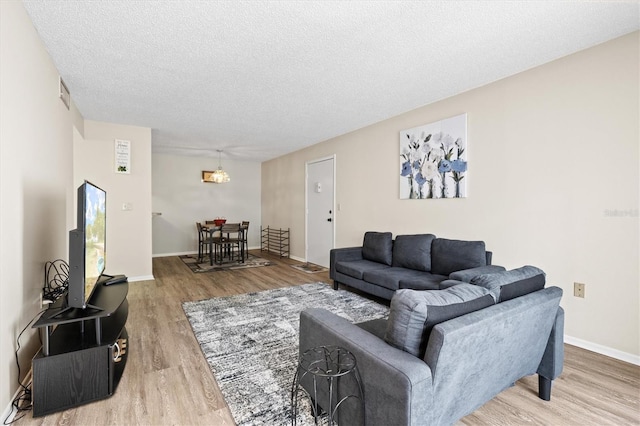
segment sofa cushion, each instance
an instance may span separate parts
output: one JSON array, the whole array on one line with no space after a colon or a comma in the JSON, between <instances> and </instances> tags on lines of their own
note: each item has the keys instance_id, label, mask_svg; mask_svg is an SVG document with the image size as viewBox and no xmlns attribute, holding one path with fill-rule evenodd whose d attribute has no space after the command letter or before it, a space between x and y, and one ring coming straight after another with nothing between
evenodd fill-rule
<instances>
[{"instance_id":1,"label":"sofa cushion","mask_svg":"<svg viewBox=\"0 0 640 426\"><path fill-rule=\"evenodd\" d=\"M389 268L367 271L363 275L364 281L392 290L396 290L399 288L399 284L401 280L407 279L426 274L426 273L410 269L394 267L387 267Z\"/></svg>"},{"instance_id":2,"label":"sofa cushion","mask_svg":"<svg viewBox=\"0 0 640 426\"><path fill-rule=\"evenodd\" d=\"M335 267L336 271L352 277L359 279L363 279L363 275L365 271L377 270L381 269L390 268L390 266L376 262L368 260L358 260L354 261L340 261L336 263Z\"/></svg>"},{"instance_id":3,"label":"sofa cushion","mask_svg":"<svg viewBox=\"0 0 640 426\"><path fill-rule=\"evenodd\" d=\"M365 233L362 248L362 255L363 259L388 265L392 265L392 248L393 244L392 235L390 232L372 232L370 231Z\"/></svg>"},{"instance_id":4,"label":"sofa cushion","mask_svg":"<svg viewBox=\"0 0 640 426\"><path fill-rule=\"evenodd\" d=\"M455 271L469 269L486 265L486 251L484 241L472 241L450 240L441 238L437 238L433 241L431 252L432 256L431 263L431 272L442 275L448 275Z\"/></svg>"},{"instance_id":5,"label":"sofa cushion","mask_svg":"<svg viewBox=\"0 0 640 426\"><path fill-rule=\"evenodd\" d=\"M505 271L506 270L504 267L497 265L488 265L484 266L468 269L452 272L449 276L448 279L455 280L470 283L473 278L479 275L488 274Z\"/></svg>"},{"instance_id":6,"label":"sofa cushion","mask_svg":"<svg viewBox=\"0 0 640 426\"><path fill-rule=\"evenodd\" d=\"M431 268L431 245L436 236L431 234L419 234L417 235L402 235L396 236L393 246L393 252L392 266L402 267L422 271L429 272Z\"/></svg>"},{"instance_id":7,"label":"sofa cushion","mask_svg":"<svg viewBox=\"0 0 640 426\"><path fill-rule=\"evenodd\" d=\"M465 283L442 290L419 291L407 289L397 290L391 301L390 312L384 339L388 344L414 355L423 358L431 331L435 325L448 320L489 306L495 303L489 291L485 288Z\"/></svg>"},{"instance_id":8,"label":"sofa cushion","mask_svg":"<svg viewBox=\"0 0 640 426\"><path fill-rule=\"evenodd\" d=\"M471 284L481 286L491 291L494 298L497 302L501 302L515 298L539 290L543 289L546 281L544 271L534 266L527 265L522 267L508 271L480 275L475 277L471 280Z\"/></svg>"},{"instance_id":9,"label":"sofa cushion","mask_svg":"<svg viewBox=\"0 0 640 426\"><path fill-rule=\"evenodd\" d=\"M448 278L446 276L428 273L424 273L419 276L409 278L401 279L399 283L399 288L402 289L427 290L435 290L440 289L440 283Z\"/></svg>"}]
</instances>

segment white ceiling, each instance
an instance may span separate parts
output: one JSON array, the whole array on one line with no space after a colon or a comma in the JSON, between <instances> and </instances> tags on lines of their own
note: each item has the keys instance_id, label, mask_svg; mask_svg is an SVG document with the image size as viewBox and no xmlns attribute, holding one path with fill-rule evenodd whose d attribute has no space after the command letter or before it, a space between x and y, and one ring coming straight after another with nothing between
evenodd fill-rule
<instances>
[{"instance_id":1,"label":"white ceiling","mask_svg":"<svg viewBox=\"0 0 640 426\"><path fill-rule=\"evenodd\" d=\"M209 1L27 0L23 3L79 109L86 119L153 128L153 152L217 156L216 149L224 149L223 157L263 161L363 127L444 98L472 89L639 29L640 23L639 1Z\"/></svg>"}]
</instances>

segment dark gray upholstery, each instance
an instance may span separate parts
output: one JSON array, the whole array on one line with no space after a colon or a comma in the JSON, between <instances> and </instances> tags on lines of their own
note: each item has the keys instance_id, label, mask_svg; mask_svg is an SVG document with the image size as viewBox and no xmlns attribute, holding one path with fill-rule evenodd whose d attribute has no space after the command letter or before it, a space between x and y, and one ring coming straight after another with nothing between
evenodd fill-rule
<instances>
[{"instance_id":1,"label":"dark gray upholstery","mask_svg":"<svg viewBox=\"0 0 640 426\"><path fill-rule=\"evenodd\" d=\"M481 286L490 290L496 301L503 301L526 294L544 288L545 280L545 275L543 270L533 266L527 265L513 270L479 275L475 277L470 281L472 284Z\"/></svg>"},{"instance_id":2,"label":"dark gray upholstery","mask_svg":"<svg viewBox=\"0 0 640 426\"><path fill-rule=\"evenodd\" d=\"M431 290L439 289L439 283L442 281L447 279L447 277L443 275L431 274L422 274L422 275L410 278L405 278L400 280L399 285L399 289Z\"/></svg>"},{"instance_id":3,"label":"dark gray upholstery","mask_svg":"<svg viewBox=\"0 0 640 426\"><path fill-rule=\"evenodd\" d=\"M310 348L323 345L336 345L344 347L355 355L364 386L366 421L367 426L408 425L449 425L475 410L523 377L537 372L544 380L555 378L562 371L563 355L562 342L564 317L559 304L563 290L556 287L550 287L443 322L433 328L423 360L389 345L375 335L341 317L321 309L306 309L300 316L300 353ZM342 413L341 424L361 424L359 410L355 409ZM370 323L369 328L375 331L381 327Z\"/></svg>"},{"instance_id":4,"label":"dark gray upholstery","mask_svg":"<svg viewBox=\"0 0 640 426\"><path fill-rule=\"evenodd\" d=\"M390 300L397 289L431 290L440 288L440 282L450 278L468 282L476 276L492 272L504 271L503 267L490 265L492 256L490 252L485 250L483 242L470 242L439 239L431 234L399 235L393 242L391 233L366 232L362 247L339 248L330 250L330 277L334 282L334 290L341 284ZM445 274L436 272L433 268L435 257L434 246L439 246L437 260L441 267L454 268L453 272ZM477 259L483 256L484 262ZM454 260L460 256L460 261ZM476 266L479 262L483 266Z\"/></svg>"},{"instance_id":5,"label":"dark gray upholstery","mask_svg":"<svg viewBox=\"0 0 640 426\"><path fill-rule=\"evenodd\" d=\"M438 325L433 330L425 358L438 380L434 384L442 398L434 398L437 409L436 424L449 424L473 411L524 376L534 374L542 361L545 350L557 313L562 290L555 286L520 298L501 303ZM473 357L465 358L462 366L459 354L474 353ZM459 371L463 367L464 375ZM457 398L450 398L454 393Z\"/></svg>"},{"instance_id":6,"label":"dark gray upholstery","mask_svg":"<svg viewBox=\"0 0 640 426\"><path fill-rule=\"evenodd\" d=\"M466 241L437 238L433 241L432 248L431 271L436 274L444 275L448 275L456 271L485 266L487 261L485 245L484 241Z\"/></svg>"},{"instance_id":7,"label":"dark gray upholstery","mask_svg":"<svg viewBox=\"0 0 640 426\"><path fill-rule=\"evenodd\" d=\"M389 232L370 232L365 232L362 249L362 257L367 260L385 264L390 266L392 263L392 249L393 245L392 234Z\"/></svg>"},{"instance_id":8,"label":"dark gray upholstery","mask_svg":"<svg viewBox=\"0 0 640 426\"><path fill-rule=\"evenodd\" d=\"M384 269L375 269L364 272L363 277L364 281L389 289L394 290L398 290L400 281L403 280L421 276L425 272L410 269L395 267L391 267Z\"/></svg>"},{"instance_id":9,"label":"dark gray upholstery","mask_svg":"<svg viewBox=\"0 0 640 426\"><path fill-rule=\"evenodd\" d=\"M479 275L488 274L505 271L506 269L502 266L487 264L486 266L482 266L474 268L457 271L455 271L449 274L448 278L454 280L470 283L472 279Z\"/></svg>"},{"instance_id":10,"label":"dark gray upholstery","mask_svg":"<svg viewBox=\"0 0 640 426\"><path fill-rule=\"evenodd\" d=\"M310 348L325 345L337 345L345 348L354 354L363 383L365 399L366 422L361 421L359 409L341 414L340 424L351 425L383 426L409 424L426 424L433 399L433 390L429 366L420 359L390 346L381 339L343 318L322 309L307 309L300 314L300 354ZM350 390L346 388L345 394Z\"/></svg>"},{"instance_id":11,"label":"dark gray upholstery","mask_svg":"<svg viewBox=\"0 0 640 426\"><path fill-rule=\"evenodd\" d=\"M364 271L370 271L390 268L390 266L382 263L374 262L369 260L361 259L363 260L347 261L343 261L338 263L335 267L336 271L350 276L359 279L363 279Z\"/></svg>"},{"instance_id":12,"label":"dark gray upholstery","mask_svg":"<svg viewBox=\"0 0 640 426\"><path fill-rule=\"evenodd\" d=\"M398 235L395 239L393 246L393 253L392 266L412 269L422 271L429 272L431 268L431 245L436 236L431 234L419 234L417 235Z\"/></svg>"},{"instance_id":13,"label":"dark gray upholstery","mask_svg":"<svg viewBox=\"0 0 640 426\"><path fill-rule=\"evenodd\" d=\"M388 320L383 318L379 318L381 319L376 319L356 324L357 326L379 338L383 339L386 332Z\"/></svg>"},{"instance_id":14,"label":"dark gray upholstery","mask_svg":"<svg viewBox=\"0 0 640 426\"><path fill-rule=\"evenodd\" d=\"M491 305L495 303L488 289L468 284L461 284L444 290L419 291L407 289L397 291L391 300L389 317L384 340L391 345L415 356L422 357L432 328L439 323L450 319Z\"/></svg>"}]
</instances>

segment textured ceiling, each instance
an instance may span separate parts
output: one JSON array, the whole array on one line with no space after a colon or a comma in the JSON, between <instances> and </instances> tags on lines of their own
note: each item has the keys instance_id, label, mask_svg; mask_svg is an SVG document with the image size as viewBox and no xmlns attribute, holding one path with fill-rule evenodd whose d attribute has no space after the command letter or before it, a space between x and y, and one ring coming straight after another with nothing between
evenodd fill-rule
<instances>
[{"instance_id":1,"label":"textured ceiling","mask_svg":"<svg viewBox=\"0 0 640 426\"><path fill-rule=\"evenodd\" d=\"M23 2L82 115L87 119L153 128L153 152L215 156L217 149L223 149L225 157L260 161L273 158L505 77L639 29L639 1L421 1L130 1L39 1Z\"/></svg>"}]
</instances>

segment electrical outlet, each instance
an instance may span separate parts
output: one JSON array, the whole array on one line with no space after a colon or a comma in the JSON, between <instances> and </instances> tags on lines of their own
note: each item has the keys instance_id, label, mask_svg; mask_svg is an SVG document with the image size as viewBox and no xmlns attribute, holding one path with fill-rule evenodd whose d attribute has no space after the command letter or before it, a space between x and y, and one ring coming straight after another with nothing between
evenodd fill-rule
<instances>
[{"instance_id":1,"label":"electrical outlet","mask_svg":"<svg viewBox=\"0 0 640 426\"><path fill-rule=\"evenodd\" d=\"M575 297L584 298L585 296L585 284L583 283L574 282L574 295Z\"/></svg>"}]
</instances>

